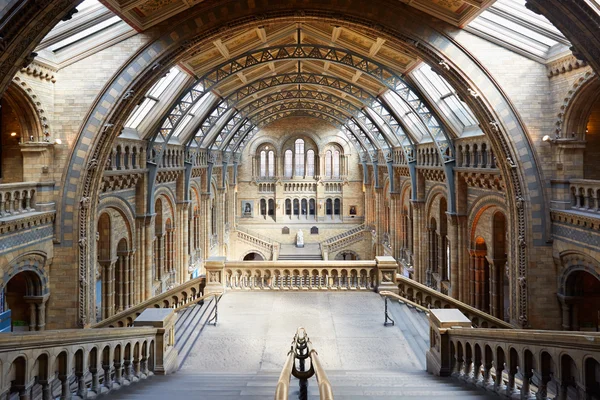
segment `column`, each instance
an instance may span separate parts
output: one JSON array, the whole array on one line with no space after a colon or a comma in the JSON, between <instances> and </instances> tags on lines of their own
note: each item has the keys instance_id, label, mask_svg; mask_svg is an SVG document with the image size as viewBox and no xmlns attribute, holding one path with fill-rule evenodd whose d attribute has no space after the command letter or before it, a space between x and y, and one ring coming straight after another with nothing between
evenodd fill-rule
<instances>
[{"instance_id":1,"label":"column","mask_svg":"<svg viewBox=\"0 0 600 400\"><path fill-rule=\"evenodd\" d=\"M126 303L126 309L136 304L135 301L135 273L134 273L136 261L135 254L135 250L130 252L128 256L129 276L128 283L129 281L128 290L128 297Z\"/></svg>"},{"instance_id":2,"label":"column","mask_svg":"<svg viewBox=\"0 0 600 400\"><path fill-rule=\"evenodd\" d=\"M468 296L469 300L468 304L475 307L475 292L476 294L475 285L475 278L476 258L474 250L469 250L469 289Z\"/></svg>"},{"instance_id":3,"label":"column","mask_svg":"<svg viewBox=\"0 0 600 400\"><path fill-rule=\"evenodd\" d=\"M48 296L45 296L42 301L36 304L38 317L37 318L37 328L35 328L39 331L45 331L46 305Z\"/></svg>"},{"instance_id":4,"label":"column","mask_svg":"<svg viewBox=\"0 0 600 400\"><path fill-rule=\"evenodd\" d=\"M413 209L413 237L412 241L414 250L413 257L414 279L418 282L423 283L425 279L425 271L426 265L423 264L424 255L426 251L425 246L418 246L418 249L413 245L424 242L421 237L421 233L424 222L422 216L424 203L420 201L412 201Z\"/></svg>"},{"instance_id":5,"label":"column","mask_svg":"<svg viewBox=\"0 0 600 400\"><path fill-rule=\"evenodd\" d=\"M190 231L189 222L189 213L191 205L191 202L187 201L183 206L182 214L182 229L180 229L180 233L182 237L182 245L180 269L180 283L184 283L189 280L188 267L190 263L190 256L191 250L190 235L186 234Z\"/></svg>"},{"instance_id":6,"label":"column","mask_svg":"<svg viewBox=\"0 0 600 400\"><path fill-rule=\"evenodd\" d=\"M118 257L118 267L115 272L116 277L119 281L115 282L116 304L117 306L116 308L118 313L124 309L123 305L124 303L124 271L125 267L124 258L124 254L119 254Z\"/></svg>"},{"instance_id":7,"label":"column","mask_svg":"<svg viewBox=\"0 0 600 400\"><path fill-rule=\"evenodd\" d=\"M145 269L145 275L143 298L142 300L146 300L152 297L153 285L153 274L154 252L153 250L154 246L155 231L154 222L154 217L149 217L144 220L145 229L144 230L145 261L144 265Z\"/></svg>"},{"instance_id":8,"label":"column","mask_svg":"<svg viewBox=\"0 0 600 400\"><path fill-rule=\"evenodd\" d=\"M448 222L448 238L450 246L450 286L449 295L456 299L459 299L459 276L458 253L458 220L457 216L448 214L447 216Z\"/></svg>"}]
</instances>

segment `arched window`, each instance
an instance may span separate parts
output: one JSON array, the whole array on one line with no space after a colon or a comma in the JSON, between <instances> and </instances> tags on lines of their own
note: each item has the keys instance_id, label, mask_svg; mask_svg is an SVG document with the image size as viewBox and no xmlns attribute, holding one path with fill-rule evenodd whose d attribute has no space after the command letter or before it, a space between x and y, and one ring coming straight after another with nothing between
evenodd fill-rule
<instances>
[{"instance_id":1,"label":"arched window","mask_svg":"<svg viewBox=\"0 0 600 400\"><path fill-rule=\"evenodd\" d=\"M326 202L326 215L332 215L333 212L332 207L333 209L332 199L327 199Z\"/></svg>"},{"instance_id":2,"label":"arched window","mask_svg":"<svg viewBox=\"0 0 600 400\"><path fill-rule=\"evenodd\" d=\"M260 202L260 213L262 216L266 216L267 212L266 207L266 201L265 199L261 199Z\"/></svg>"},{"instance_id":3,"label":"arched window","mask_svg":"<svg viewBox=\"0 0 600 400\"><path fill-rule=\"evenodd\" d=\"M285 202L285 211L286 215L291 215L292 212L291 199L286 199Z\"/></svg>"},{"instance_id":4,"label":"arched window","mask_svg":"<svg viewBox=\"0 0 600 400\"><path fill-rule=\"evenodd\" d=\"M335 199L334 204L334 215L340 215L341 205L340 199Z\"/></svg>"},{"instance_id":5,"label":"arched window","mask_svg":"<svg viewBox=\"0 0 600 400\"><path fill-rule=\"evenodd\" d=\"M292 177L292 166L293 168L292 161L292 151L290 150L286 150L284 155L285 173L285 177L290 178Z\"/></svg>"},{"instance_id":6,"label":"arched window","mask_svg":"<svg viewBox=\"0 0 600 400\"><path fill-rule=\"evenodd\" d=\"M309 215L315 216L315 199L310 199L309 202Z\"/></svg>"},{"instance_id":7,"label":"arched window","mask_svg":"<svg viewBox=\"0 0 600 400\"><path fill-rule=\"evenodd\" d=\"M274 177L275 175L275 164L274 153L273 151L269 151L268 154L268 177Z\"/></svg>"},{"instance_id":8,"label":"arched window","mask_svg":"<svg viewBox=\"0 0 600 400\"><path fill-rule=\"evenodd\" d=\"M267 158L266 153L264 150L260 152L260 177L266 177L267 175Z\"/></svg>"},{"instance_id":9,"label":"arched window","mask_svg":"<svg viewBox=\"0 0 600 400\"><path fill-rule=\"evenodd\" d=\"M336 150L333 154L333 178L339 178L340 176L340 152Z\"/></svg>"},{"instance_id":10,"label":"arched window","mask_svg":"<svg viewBox=\"0 0 600 400\"><path fill-rule=\"evenodd\" d=\"M313 150L309 150L307 151L306 160L306 175L309 177L313 177L315 174L315 161L314 152Z\"/></svg>"},{"instance_id":11,"label":"arched window","mask_svg":"<svg viewBox=\"0 0 600 400\"><path fill-rule=\"evenodd\" d=\"M332 175L332 153L329 149L325 154L325 176L327 177L331 177Z\"/></svg>"},{"instance_id":12,"label":"arched window","mask_svg":"<svg viewBox=\"0 0 600 400\"><path fill-rule=\"evenodd\" d=\"M302 199L301 202L301 214L303 215L307 215L307 201L306 199Z\"/></svg>"},{"instance_id":13,"label":"arched window","mask_svg":"<svg viewBox=\"0 0 600 400\"><path fill-rule=\"evenodd\" d=\"M293 204L293 209L294 215L299 215L299 210L300 208L299 201L298 199L294 199Z\"/></svg>"},{"instance_id":14,"label":"arched window","mask_svg":"<svg viewBox=\"0 0 600 400\"><path fill-rule=\"evenodd\" d=\"M298 176L303 176L304 174L304 166L305 168L304 159L304 140L298 138L295 142L295 175Z\"/></svg>"}]
</instances>

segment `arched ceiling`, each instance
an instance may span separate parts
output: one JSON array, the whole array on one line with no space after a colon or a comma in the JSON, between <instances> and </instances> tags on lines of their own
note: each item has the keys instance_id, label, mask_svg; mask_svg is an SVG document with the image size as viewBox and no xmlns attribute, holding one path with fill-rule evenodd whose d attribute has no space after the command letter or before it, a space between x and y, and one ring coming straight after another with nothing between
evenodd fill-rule
<instances>
[{"instance_id":1,"label":"arched ceiling","mask_svg":"<svg viewBox=\"0 0 600 400\"><path fill-rule=\"evenodd\" d=\"M407 44L332 25L316 22L271 22L259 27L234 33L225 31L218 39L194 48L178 65L198 78L179 98L158 129L150 133L150 157L157 161L175 132L184 132L179 126L185 115L211 93L218 97L200 118L195 120L177 140L185 144L190 152L200 148L228 151L240 151L247 142L242 136L248 133L241 128L257 123L257 115L264 115L267 109L277 113L281 109L301 102L306 110L310 102L313 110L328 108L327 115L334 115L340 124L348 128L345 132L361 151L370 154L400 146L407 160L413 159L414 145L425 140L437 144L440 157L446 161L454 159L450 136L423 96L404 76L421 62ZM396 109L383 94L394 92L398 101L404 103L403 110ZM420 129L415 129L407 120L409 113ZM273 103L278 103L279 107L267 107Z\"/></svg>"}]
</instances>

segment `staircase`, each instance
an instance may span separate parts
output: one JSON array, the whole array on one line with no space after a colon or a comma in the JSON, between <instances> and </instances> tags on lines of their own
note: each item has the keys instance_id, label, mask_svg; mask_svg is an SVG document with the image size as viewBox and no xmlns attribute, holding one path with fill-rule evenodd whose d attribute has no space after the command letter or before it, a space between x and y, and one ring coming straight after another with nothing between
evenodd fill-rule
<instances>
[{"instance_id":1,"label":"staircase","mask_svg":"<svg viewBox=\"0 0 600 400\"><path fill-rule=\"evenodd\" d=\"M355 399L428 399L440 397L446 400L463 399L491 399L497 396L446 378L437 378L425 372L425 352L429 347L429 327L426 314L397 301L390 301L388 309L391 317L396 321L395 326L383 327L383 299L375 293L282 293L230 292L219 303L219 323L215 328L206 323L215 305L211 303L192 307L178 316L176 345L183 365L175 375L152 377L146 384L121 388L111 398L127 400L200 399L204 400L245 399L272 399L293 332L290 326L307 326L331 383L336 400ZM317 383L313 377L308 385L308 399L319 399ZM292 377L288 399L297 399L299 393L298 380Z\"/></svg>"},{"instance_id":2,"label":"staircase","mask_svg":"<svg viewBox=\"0 0 600 400\"><path fill-rule=\"evenodd\" d=\"M290 260L296 260L294 261L302 260L306 261L319 260L323 260L322 256L320 246L319 244L305 244L305 247L301 248L298 248L294 245L287 245L281 244L280 251L278 259L279 261Z\"/></svg>"}]
</instances>

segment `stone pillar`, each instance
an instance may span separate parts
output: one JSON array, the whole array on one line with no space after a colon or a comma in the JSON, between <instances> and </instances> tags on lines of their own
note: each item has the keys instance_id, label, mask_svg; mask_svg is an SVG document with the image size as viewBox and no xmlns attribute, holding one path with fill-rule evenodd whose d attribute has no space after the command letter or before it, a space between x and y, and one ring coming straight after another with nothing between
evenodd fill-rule
<instances>
[{"instance_id":1,"label":"stone pillar","mask_svg":"<svg viewBox=\"0 0 600 400\"><path fill-rule=\"evenodd\" d=\"M176 315L173 309L167 308L148 308L139 315L134 322L134 327L151 327L156 329L154 359L154 374L159 375L165 375L175 372L178 368L178 353L175 347L175 329Z\"/></svg>"},{"instance_id":2,"label":"stone pillar","mask_svg":"<svg viewBox=\"0 0 600 400\"><path fill-rule=\"evenodd\" d=\"M145 257L145 261L144 266L145 270L144 277L145 275L144 285L143 300L149 299L153 294L153 276L154 254L153 248L154 244L155 234L154 217L149 217L144 219Z\"/></svg>"},{"instance_id":3,"label":"stone pillar","mask_svg":"<svg viewBox=\"0 0 600 400\"><path fill-rule=\"evenodd\" d=\"M223 292L225 288L224 271L226 257L210 257L206 262L205 266L206 270L206 286L204 290L205 294L213 292Z\"/></svg>"},{"instance_id":4,"label":"stone pillar","mask_svg":"<svg viewBox=\"0 0 600 400\"><path fill-rule=\"evenodd\" d=\"M459 286L458 243L458 219L456 215L451 214L447 214L448 225L448 238L450 246L450 278L449 276L450 284L450 289L448 295L456 299L459 299Z\"/></svg>"},{"instance_id":5,"label":"stone pillar","mask_svg":"<svg viewBox=\"0 0 600 400\"><path fill-rule=\"evenodd\" d=\"M124 258L125 258L124 254L120 254L118 257L118 268L115 269L115 275L118 280L115 284L116 306L117 312L123 311L124 299L124 282L125 276L124 272L125 266Z\"/></svg>"},{"instance_id":6,"label":"stone pillar","mask_svg":"<svg viewBox=\"0 0 600 400\"><path fill-rule=\"evenodd\" d=\"M424 225L424 219L422 215L423 213L424 203L419 201L412 201L413 211L413 237L412 241L414 250L413 257L414 279L418 282L423 283L425 279L424 269L425 265L422 264L423 254L426 250L426 246L423 246L423 241L421 237L422 228ZM414 244L422 244L418 246Z\"/></svg>"},{"instance_id":7,"label":"stone pillar","mask_svg":"<svg viewBox=\"0 0 600 400\"><path fill-rule=\"evenodd\" d=\"M452 372L452 355L450 349L450 336L451 328L469 329L473 326L471 322L463 313L456 309L431 309L429 314L430 328L430 348L426 354L427 371L437 376L450 376Z\"/></svg>"},{"instance_id":8,"label":"stone pillar","mask_svg":"<svg viewBox=\"0 0 600 400\"><path fill-rule=\"evenodd\" d=\"M375 257L377 268L376 274L377 272L376 293L384 290L392 292L398 294L399 290L396 280L396 275L398 268L396 261L393 257L389 256L377 256Z\"/></svg>"},{"instance_id":9,"label":"stone pillar","mask_svg":"<svg viewBox=\"0 0 600 400\"><path fill-rule=\"evenodd\" d=\"M191 205L191 201L186 201L183 207L182 214L182 229L179 230L182 238L181 243L182 243L181 247L180 278L180 283L184 283L188 281L190 276L188 272L188 267L190 263L191 244L190 241L191 235L187 235L190 230L189 223L189 213Z\"/></svg>"}]
</instances>

